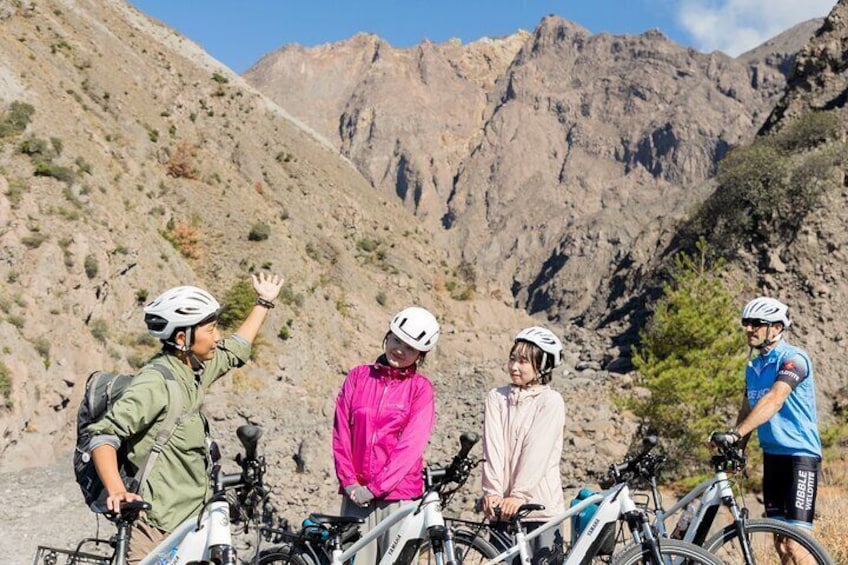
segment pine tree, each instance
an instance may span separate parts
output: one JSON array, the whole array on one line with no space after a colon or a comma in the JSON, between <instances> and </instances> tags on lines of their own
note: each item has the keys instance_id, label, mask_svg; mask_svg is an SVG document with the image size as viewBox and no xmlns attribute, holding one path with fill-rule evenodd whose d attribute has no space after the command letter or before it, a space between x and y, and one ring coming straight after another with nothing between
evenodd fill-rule
<instances>
[{"instance_id":1,"label":"pine tree","mask_svg":"<svg viewBox=\"0 0 848 565\"><path fill-rule=\"evenodd\" d=\"M647 427L658 431L670 453L672 465L687 467L707 460L706 440L710 431L724 429L736 414L742 399L744 383L745 341L739 327L738 312L732 295L719 275L723 262L710 260L706 242L702 240L696 245L697 251L694 255L678 254L675 258L671 281L665 285L651 320L640 334L641 344L634 357L639 384L650 392L649 396L630 399L627 404Z\"/></svg>"}]
</instances>

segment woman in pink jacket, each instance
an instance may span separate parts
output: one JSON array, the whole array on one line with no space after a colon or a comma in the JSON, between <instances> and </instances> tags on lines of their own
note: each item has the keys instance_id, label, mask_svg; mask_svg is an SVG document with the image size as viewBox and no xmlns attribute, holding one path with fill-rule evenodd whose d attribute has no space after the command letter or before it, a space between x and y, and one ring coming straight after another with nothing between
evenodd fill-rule
<instances>
[{"instance_id":1,"label":"woman in pink jacket","mask_svg":"<svg viewBox=\"0 0 848 565\"><path fill-rule=\"evenodd\" d=\"M493 389L488 393L485 404L483 446L484 458L482 478L484 512L496 529L506 532L506 523L524 503L544 504L544 509L530 513L523 522L529 532L565 510L560 471L565 413L563 397L548 386L554 369L562 360L562 346L560 340L548 329L530 326L516 335L509 357L507 368L511 381L509 385ZM562 534L560 530L554 529L533 540L533 563L552 561L561 556Z\"/></svg>"},{"instance_id":2,"label":"woman in pink jacket","mask_svg":"<svg viewBox=\"0 0 848 565\"><path fill-rule=\"evenodd\" d=\"M439 337L439 324L431 312L419 307L409 307L395 315L384 338L384 353L372 364L357 366L350 371L337 397L333 433L333 449L336 474L339 481L343 515L367 518L362 532L367 532L404 501L420 496L423 492L423 454L430 437L435 418L433 386L427 377L417 372L427 353L433 349ZM393 531L380 537L356 556L357 565L369 565L379 560Z\"/></svg>"}]
</instances>

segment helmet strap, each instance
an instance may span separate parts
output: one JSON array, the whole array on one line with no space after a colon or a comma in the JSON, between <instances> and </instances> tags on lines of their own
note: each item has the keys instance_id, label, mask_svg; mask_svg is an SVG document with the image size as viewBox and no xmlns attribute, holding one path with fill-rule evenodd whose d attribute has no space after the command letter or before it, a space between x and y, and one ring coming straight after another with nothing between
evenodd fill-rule
<instances>
[{"instance_id":1,"label":"helmet strap","mask_svg":"<svg viewBox=\"0 0 848 565\"><path fill-rule=\"evenodd\" d=\"M762 343L754 347L762 352L763 352L781 340L783 331L782 329L774 338L769 338L769 332L774 323L768 322L765 327L766 327L766 336Z\"/></svg>"}]
</instances>

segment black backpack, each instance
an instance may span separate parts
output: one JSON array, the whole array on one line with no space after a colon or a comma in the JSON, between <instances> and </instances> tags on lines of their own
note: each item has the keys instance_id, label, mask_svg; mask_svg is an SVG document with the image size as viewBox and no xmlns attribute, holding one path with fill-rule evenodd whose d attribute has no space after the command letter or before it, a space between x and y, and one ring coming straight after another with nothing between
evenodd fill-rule
<instances>
[{"instance_id":1,"label":"black backpack","mask_svg":"<svg viewBox=\"0 0 848 565\"><path fill-rule=\"evenodd\" d=\"M89 375L85 388L85 394L77 412L77 438L73 461L76 480L80 487L86 503L90 508L92 503L104 501L107 494L94 466L90 453L91 436L87 430L89 425L100 420L129 386L133 375L96 371ZM184 407L184 396L176 380L168 368L154 363L150 366L162 374L168 390L169 400L165 419L155 439L154 446L134 475L129 474L130 465L127 456L127 446L123 443L118 450L118 468L127 490L141 495L147 477L161 451L169 441L174 431L182 419Z\"/></svg>"}]
</instances>

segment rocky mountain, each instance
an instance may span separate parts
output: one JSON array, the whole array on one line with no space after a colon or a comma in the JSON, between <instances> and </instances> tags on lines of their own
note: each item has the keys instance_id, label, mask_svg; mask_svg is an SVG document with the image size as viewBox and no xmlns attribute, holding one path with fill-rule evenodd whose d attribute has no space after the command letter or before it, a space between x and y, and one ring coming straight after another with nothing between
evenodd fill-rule
<instances>
[{"instance_id":1,"label":"rocky mountain","mask_svg":"<svg viewBox=\"0 0 848 565\"><path fill-rule=\"evenodd\" d=\"M393 194L420 217L438 222L443 214L453 178L462 159L469 154L480 135L490 93L529 34L521 32L504 38L482 39L465 46L454 40L439 45L427 42L410 49L396 49L375 35L358 34L349 40L308 49L298 46L286 46L262 59L244 74L247 80L318 131L345 156L349 158L372 184L389 194Z\"/></svg>"},{"instance_id":2,"label":"rocky mountain","mask_svg":"<svg viewBox=\"0 0 848 565\"><path fill-rule=\"evenodd\" d=\"M426 226L401 203L375 189L335 147L182 36L153 21L120 0L45 0L0 4L0 294L0 472L5 473L3 501L16 501L2 512L4 535L0 550L12 562L26 562L39 542L70 545L92 521L68 475L76 413L87 374L96 369L131 371L157 350L143 329L140 306L170 285L197 284L224 298L258 268L284 274L288 283L260 338L253 363L225 379L207 398L206 411L228 457L236 452L233 430L245 421L260 424L278 506L294 521L312 510L334 511L338 502L328 446L334 397L348 368L376 357L391 313L413 302L431 308L443 323L443 339L426 367L437 389L439 422L429 449L432 461L444 461L454 451L459 430L479 429L484 390L503 380L503 359L515 331L535 321L502 296L479 294L472 300L458 295L466 283L457 274L460 263L441 248ZM569 406L570 450L567 466L577 480L598 467L594 458L620 456L631 439L633 424L605 401L614 382L598 370L607 346L599 336L576 328L567 346L567 360L558 385L591 400L592 410ZM50 505L22 485L43 475L54 482ZM53 463L65 472L27 470ZM294 454L305 460L306 471L297 475Z\"/></svg>"},{"instance_id":3,"label":"rocky mountain","mask_svg":"<svg viewBox=\"0 0 848 565\"><path fill-rule=\"evenodd\" d=\"M848 391L842 371L848 359L844 346L845 326L839 315L848 305L848 295L844 283L848 232L845 228L848 199L848 164L845 159L848 119L845 103L848 98L848 83L845 73L848 56L848 2L839 1L811 38L795 55L785 92L762 126L756 141L762 143L780 135L796 135L798 148L786 160L794 164L797 177L791 179L798 185L811 178L818 179L788 213L794 220L782 229L774 229L774 224L760 225L750 233L746 244L739 248L732 262L733 277L744 288L779 295L790 305L798 323L792 330L794 339L816 354L816 378L824 392L819 399L824 412L843 413L848 405ZM707 203L738 200L721 185ZM780 197L775 189L772 200Z\"/></svg>"},{"instance_id":4,"label":"rocky mountain","mask_svg":"<svg viewBox=\"0 0 848 565\"><path fill-rule=\"evenodd\" d=\"M380 190L398 198L434 231L438 240L463 263L474 267L471 277L482 292L511 297L517 307L596 328L609 319L609 312L626 300L621 279L637 278L659 243L673 228L674 222L709 193L708 179L726 150L751 138L781 93L791 56L813 31L814 22L798 26L737 61L718 52L705 55L675 44L655 30L636 36L596 35L553 15L544 19L535 31L462 45L452 42L397 50L371 35L310 49L290 45L264 57L245 74L246 79L282 106L318 130Z\"/></svg>"},{"instance_id":5,"label":"rocky mountain","mask_svg":"<svg viewBox=\"0 0 848 565\"><path fill-rule=\"evenodd\" d=\"M228 457L235 453L233 429L246 421L262 425L274 497L285 516L297 521L309 510L335 511L337 500L328 447L334 395L348 367L375 357L391 313L413 302L432 308L443 323L443 338L426 367L437 389L438 423L428 455L431 461L447 460L462 429L479 429L483 392L503 379L502 361L514 331L532 323L548 323L566 337L566 362L553 383L568 400L564 475L573 488L625 453L636 424L609 401L612 391L631 386L634 378L613 365L627 350L613 346L621 304L633 300L682 219L711 193L716 158L752 137L776 102L781 78L803 30L739 59L684 49L654 31L635 36L594 35L558 17L547 17L535 31L463 45L455 41L400 50L366 34L322 48L288 47L263 59L242 79L186 39L118 0L41 0L0 4L0 437L3 498L1 553L14 562L25 562L40 541L68 545L94 526L68 478L74 413L88 372L101 368L131 371L155 351L141 324L140 305L168 286L192 282L224 298L253 270L268 269L285 275L289 284L264 329L253 362L214 388L205 408ZM842 195L835 194L753 285L778 284L797 305L798 328L809 349L821 352L822 374L835 374L841 358ZM839 80L837 37L818 32L798 80L799 93L822 88L833 99L829 82ZM826 47L831 75L811 72L816 50ZM469 512L475 485L456 500L456 512ZM760 252L742 250L753 269L762 267ZM295 453L306 462L302 473L291 458ZM825 376L826 392L839 388Z\"/></svg>"}]
</instances>

